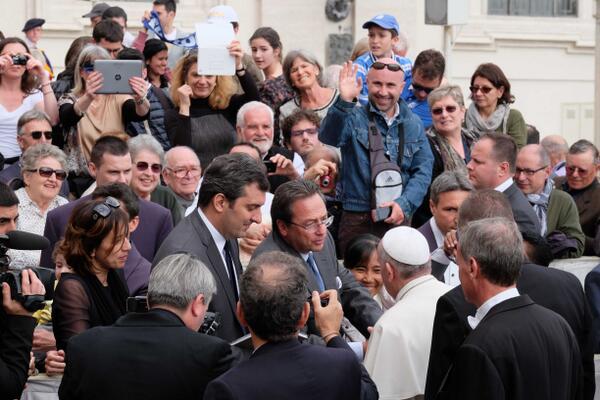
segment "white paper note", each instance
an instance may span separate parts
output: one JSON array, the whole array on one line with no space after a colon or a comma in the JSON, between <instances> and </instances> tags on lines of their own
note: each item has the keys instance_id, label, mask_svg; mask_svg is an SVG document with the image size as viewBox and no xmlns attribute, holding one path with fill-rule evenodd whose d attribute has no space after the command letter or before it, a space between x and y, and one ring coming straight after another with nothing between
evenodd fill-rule
<instances>
[{"instance_id":1,"label":"white paper note","mask_svg":"<svg viewBox=\"0 0 600 400\"><path fill-rule=\"evenodd\" d=\"M222 23L202 23L196 24L196 36L198 48L198 61L197 66L198 74L205 75L235 75L235 58L229 54L229 50L227 48L234 39L234 34L233 27L230 23L224 22Z\"/></svg>"}]
</instances>

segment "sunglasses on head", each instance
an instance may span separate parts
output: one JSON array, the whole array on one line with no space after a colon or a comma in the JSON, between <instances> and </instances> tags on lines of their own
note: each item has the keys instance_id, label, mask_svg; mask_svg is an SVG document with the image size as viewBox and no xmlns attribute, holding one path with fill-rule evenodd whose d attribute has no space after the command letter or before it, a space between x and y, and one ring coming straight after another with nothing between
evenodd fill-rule
<instances>
[{"instance_id":1,"label":"sunglasses on head","mask_svg":"<svg viewBox=\"0 0 600 400\"><path fill-rule=\"evenodd\" d=\"M411 85L412 85L413 91L422 91L426 93L426 94L430 94L435 88L431 88L423 86L413 82Z\"/></svg>"},{"instance_id":2,"label":"sunglasses on head","mask_svg":"<svg viewBox=\"0 0 600 400\"><path fill-rule=\"evenodd\" d=\"M451 105L450 106L440 107L435 108L431 109L431 113L434 115L441 115L445 109L447 113L452 113L456 111L457 110L457 106Z\"/></svg>"},{"instance_id":3,"label":"sunglasses on head","mask_svg":"<svg viewBox=\"0 0 600 400\"><path fill-rule=\"evenodd\" d=\"M106 218L112 213L112 210L120 207L120 203L115 197L107 196L103 203L98 204L93 208L92 213L92 218L96 221L99 217Z\"/></svg>"},{"instance_id":4,"label":"sunglasses on head","mask_svg":"<svg viewBox=\"0 0 600 400\"><path fill-rule=\"evenodd\" d=\"M42 135L48 140L51 140L52 138L52 131L34 131L30 133L30 135L33 139L37 140L41 139Z\"/></svg>"},{"instance_id":5,"label":"sunglasses on head","mask_svg":"<svg viewBox=\"0 0 600 400\"><path fill-rule=\"evenodd\" d=\"M160 173L162 169L162 165L160 164L148 164L150 163L143 161L141 161L136 163L136 167L139 172L146 171L149 167L153 173Z\"/></svg>"},{"instance_id":6,"label":"sunglasses on head","mask_svg":"<svg viewBox=\"0 0 600 400\"><path fill-rule=\"evenodd\" d=\"M470 89L470 91L474 94L480 91L484 94L488 94L493 88L488 86L471 86Z\"/></svg>"},{"instance_id":7,"label":"sunglasses on head","mask_svg":"<svg viewBox=\"0 0 600 400\"><path fill-rule=\"evenodd\" d=\"M392 72L403 71L401 66L400 65L395 63L390 63L376 62L371 66L376 70L382 70L386 68Z\"/></svg>"},{"instance_id":8,"label":"sunglasses on head","mask_svg":"<svg viewBox=\"0 0 600 400\"><path fill-rule=\"evenodd\" d=\"M37 169L29 169L26 171L31 172L37 172L40 176L45 178L49 178L54 174L56 175L56 179L62 181L66 178L67 174L65 170L59 169L55 169L47 167L41 167Z\"/></svg>"}]
</instances>

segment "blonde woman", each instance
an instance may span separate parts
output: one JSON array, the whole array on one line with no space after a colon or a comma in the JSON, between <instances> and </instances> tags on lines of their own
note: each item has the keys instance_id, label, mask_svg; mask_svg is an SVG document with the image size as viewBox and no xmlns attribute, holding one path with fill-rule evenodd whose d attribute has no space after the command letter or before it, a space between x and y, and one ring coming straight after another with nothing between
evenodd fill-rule
<instances>
[{"instance_id":1,"label":"blonde woman","mask_svg":"<svg viewBox=\"0 0 600 400\"><path fill-rule=\"evenodd\" d=\"M236 63L236 73L245 94L236 95L237 85L232 76L199 75L197 69L197 53L190 53L179 61L173 73L171 96L177 108L165 112L165 124L167 131L174 146L182 145L191 147L197 154L203 167L207 166L216 156L225 154L234 143L236 138L235 123L237 113L241 106L247 102L259 99L259 93L253 78L246 71L242 63L243 52L239 41L232 41L228 48Z\"/></svg>"}]
</instances>

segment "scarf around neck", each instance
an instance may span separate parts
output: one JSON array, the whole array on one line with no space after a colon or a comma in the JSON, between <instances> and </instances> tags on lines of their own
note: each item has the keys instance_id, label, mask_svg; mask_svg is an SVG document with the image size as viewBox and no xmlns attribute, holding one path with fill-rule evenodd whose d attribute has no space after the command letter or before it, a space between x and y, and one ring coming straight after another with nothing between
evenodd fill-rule
<instances>
[{"instance_id":1,"label":"scarf around neck","mask_svg":"<svg viewBox=\"0 0 600 400\"><path fill-rule=\"evenodd\" d=\"M500 127L503 134L507 134L507 122L510 111L510 105L503 103L499 103L494 111L487 120L484 120L480 114L474 102L469 105L466 115L466 126L469 131L473 132L477 132L480 134L490 131L497 131Z\"/></svg>"},{"instance_id":2,"label":"scarf around neck","mask_svg":"<svg viewBox=\"0 0 600 400\"><path fill-rule=\"evenodd\" d=\"M549 200L550 195L554 187L552 179L547 179L544 187L541 193L532 193L527 195L527 200L531 203L536 214L541 224L541 236L545 236L547 232L547 216Z\"/></svg>"}]
</instances>

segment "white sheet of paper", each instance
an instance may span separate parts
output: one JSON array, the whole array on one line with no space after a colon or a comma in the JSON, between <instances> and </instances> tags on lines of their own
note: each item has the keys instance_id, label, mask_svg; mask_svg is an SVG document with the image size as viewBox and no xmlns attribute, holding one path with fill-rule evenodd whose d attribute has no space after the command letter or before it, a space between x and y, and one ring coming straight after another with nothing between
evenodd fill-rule
<instances>
[{"instance_id":1,"label":"white sheet of paper","mask_svg":"<svg viewBox=\"0 0 600 400\"><path fill-rule=\"evenodd\" d=\"M227 47L235 37L233 27L230 23L222 22L224 23L200 23L196 24L196 36L198 47L198 61L197 66L198 74L205 75L235 75L235 58L229 54Z\"/></svg>"}]
</instances>

